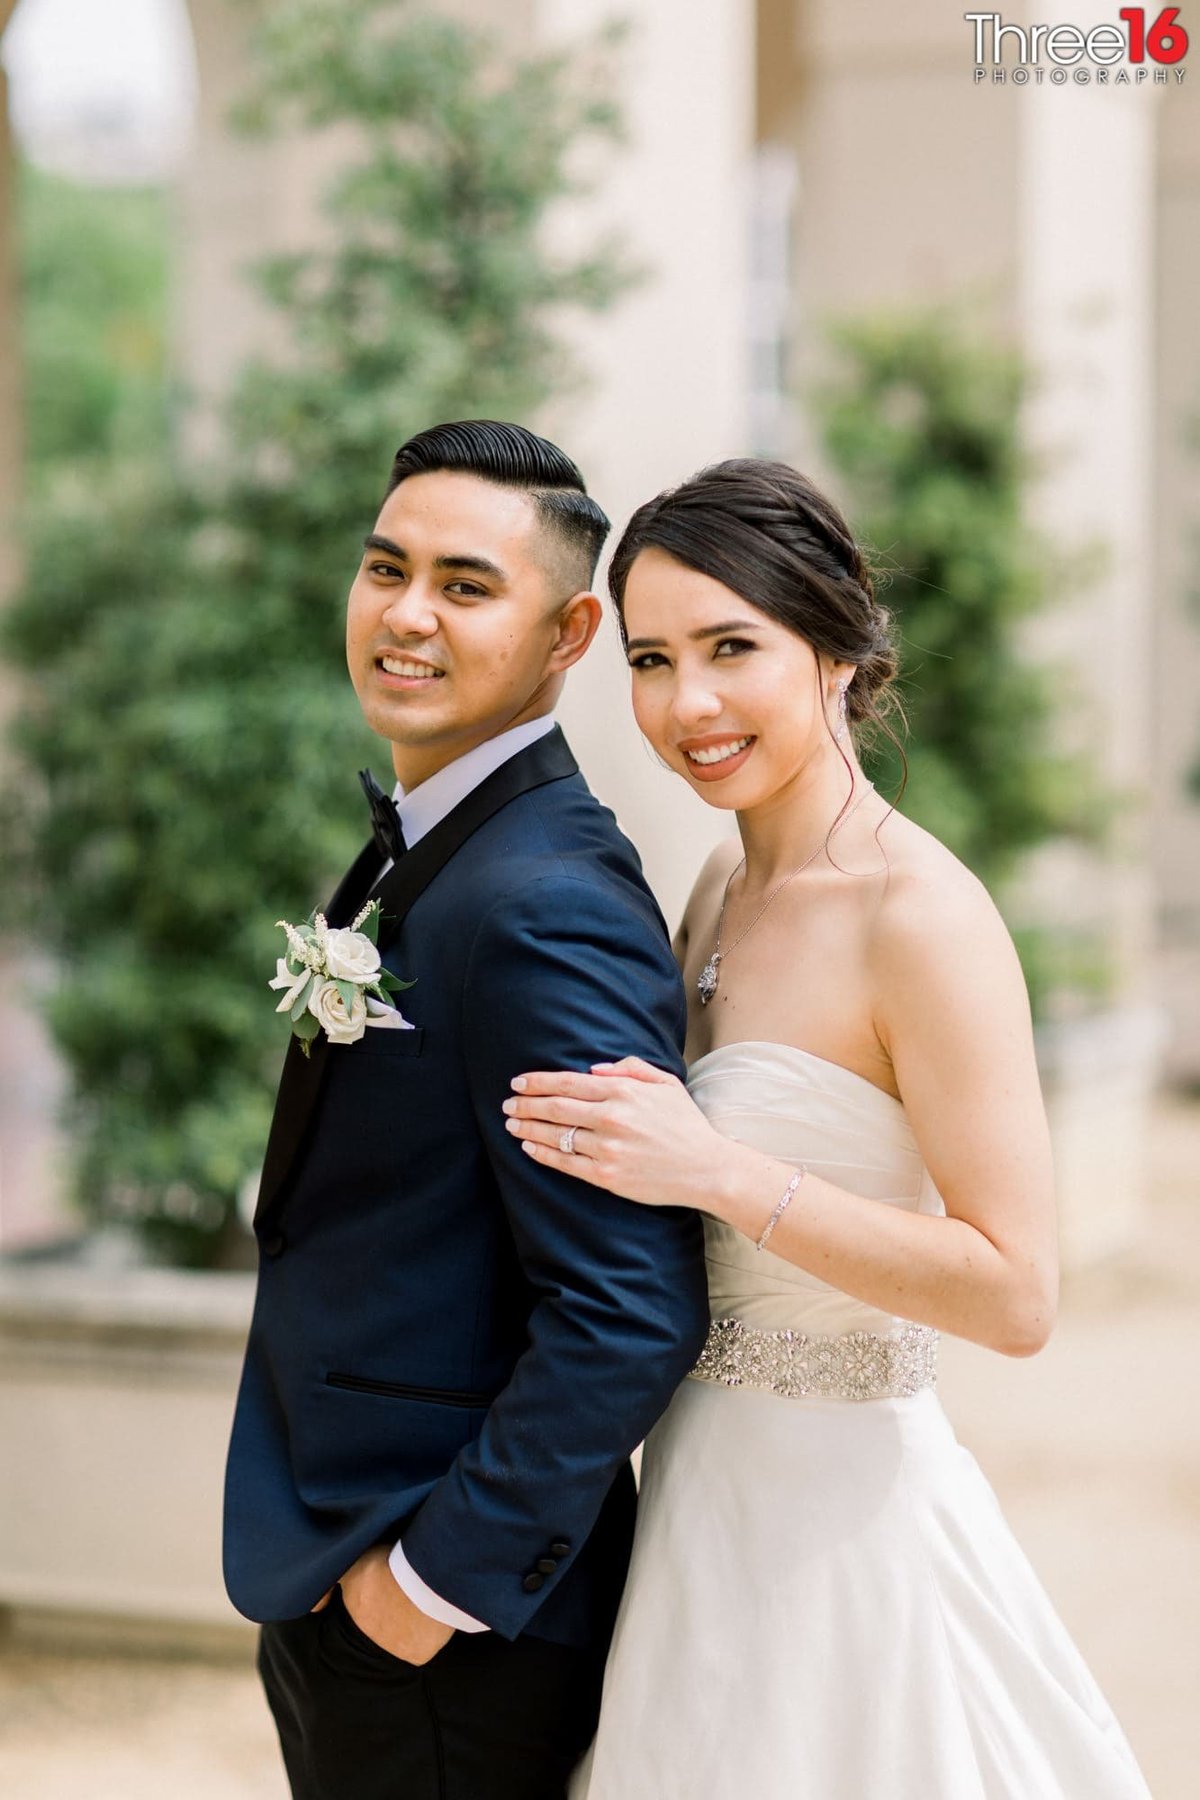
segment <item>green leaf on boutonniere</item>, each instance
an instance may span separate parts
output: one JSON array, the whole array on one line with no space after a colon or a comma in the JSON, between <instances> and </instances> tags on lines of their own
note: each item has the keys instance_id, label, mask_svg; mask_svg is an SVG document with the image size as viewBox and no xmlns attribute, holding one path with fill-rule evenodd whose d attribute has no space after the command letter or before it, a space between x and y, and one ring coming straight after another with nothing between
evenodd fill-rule
<instances>
[{"instance_id":1,"label":"green leaf on boutonniere","mask_svg":"<svg viewBox=\"0 0 1200 1800\"><path fill-rule=\"evenodd\" d=\"M383 969L378 978L379 985L388 992L397 992L404 991L415 985L415 981L404 981L389 971Z\"/></svg>"},{"instance_id":2,"label":"green leaf on boutonniere","mask_svg":"<svg viewBox=\"0 0 1200 1800\"><path fill-rule=\"evenodd\" d=\"M305 1057L310 1054L310 1043L318 1034L320 1030L319 1022L313 1014L306 1012L293 1024L293 1034L299 1041Z\"/></svg>"},{"instance_id":3,"label":"green leaf on boutonniere","mask_svg":"<svg viewBox=\"0 0 1200 1800\"><path fill-rule=\"evenodd\" d=\"M358 985L348 980L336 979L335 985L348 1015L352 1014Z\"/></svg>"},{"instance_id":4,"label":"green leaf on boutonniere","mask_svg":"<svg viewBox=\"0 0 1200 1800\"><path fill-rule=\"evenodd\" d=\"M310 976L298 993L289 1013L289 1017L293 1023L300 1019L307 1011L308 1000L313 986L313 978Z\"/></svg>"},{"instance_id":5,"label":"green leaf on boutonniere","mask_svg":"<svg viewBox=\"0 0 1200 1800\"><path fill-rule=\"evenodd\" d=\"M373 944L377 945L378 939L379 917L379 909L376 903L366 913L356 929Z\"/></svg>"}]
</instances>

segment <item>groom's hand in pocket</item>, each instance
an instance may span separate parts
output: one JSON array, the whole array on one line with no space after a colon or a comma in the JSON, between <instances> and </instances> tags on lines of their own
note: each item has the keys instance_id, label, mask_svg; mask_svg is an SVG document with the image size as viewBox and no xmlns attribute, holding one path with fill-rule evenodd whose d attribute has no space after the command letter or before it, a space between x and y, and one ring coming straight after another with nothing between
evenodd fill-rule
<instances>
[{"instance_id":1,"label":"groom's hand in pocket","mask_svg":"<svg viewBox=\"0 0 1200 1800\"><path fill-rule=\"evenodd\" d=\"M366 1551L339 1581L347 1612L361 1631L392 1655L418 1667L430 1661L454 1635L454 1628L436 1621L421 1611L400 1588L390 1570L387 1547L379 1544Z\"/></svg>"}]
</instances>

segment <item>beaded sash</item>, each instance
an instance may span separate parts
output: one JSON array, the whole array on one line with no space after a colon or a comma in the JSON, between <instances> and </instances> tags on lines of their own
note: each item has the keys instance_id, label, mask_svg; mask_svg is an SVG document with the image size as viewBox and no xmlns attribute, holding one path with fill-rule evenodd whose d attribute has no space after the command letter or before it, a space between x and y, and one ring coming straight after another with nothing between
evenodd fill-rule
<instances>
[{"instance_id":1,"label":"beaded sash","mask_svg":"<svg viewBox=\"0 0 1200 1800\"><path fill-rule=\"evenodd\" d=\"M792 1329L765 1331L750 1329L735 1317L714 1320L700 1358L690 1373L693 1378L729 1386L755 1388L789 1398L820 1396L853 1401L913 1396L936 1382L937 1331L908 1323L895 1334L886 1336L859 1330L840 1335L811 1335Z\"/></svg>"}]
</instances>

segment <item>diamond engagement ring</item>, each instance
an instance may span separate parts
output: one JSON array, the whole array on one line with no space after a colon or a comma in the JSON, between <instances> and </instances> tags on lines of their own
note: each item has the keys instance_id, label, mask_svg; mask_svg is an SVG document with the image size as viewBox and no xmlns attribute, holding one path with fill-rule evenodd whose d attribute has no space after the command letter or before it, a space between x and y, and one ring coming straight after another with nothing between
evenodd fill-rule
<instances>
[{"instance_id":1,"label":"diamond engagement ring","mask_svg":"<svg viewBox=\"0 0 1200 1800\"><path fill-rule=\"evenodd\" d=\"M559 1151L567 1156L574 1153L574 1140L578 1126L573 1126L560 1132L559 1143Z\"/></svg>"}]
</instances>

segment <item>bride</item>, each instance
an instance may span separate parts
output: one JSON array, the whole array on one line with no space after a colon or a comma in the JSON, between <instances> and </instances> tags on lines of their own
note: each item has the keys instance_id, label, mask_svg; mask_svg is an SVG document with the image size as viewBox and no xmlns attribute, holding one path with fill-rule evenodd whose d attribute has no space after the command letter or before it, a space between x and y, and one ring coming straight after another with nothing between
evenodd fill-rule
<instances>
[{"instance_id":1,"label":"bride","mask_svg":"<svg viewBox=\"0 0 1200 1800\"><path fill-rule=\"evenodd\" d=\"M944 1330L1015 1356L1039 1350L1055 1318L1056 1265L1051 1163L1022 975L1008 934L984 888L944 847L875 794L855 755L855 728L878 719L895 666L888 625L862 556L835 507L789 466L737 459L706 470L639 509L616 549L610 579L632 675L636 721L656 752L709 804L736 814L740 836L708 859L687 907L677 946L690 1001L688 1086L638 1061L517 1077L508 1124L535 1159L648 1205L695 1205L704 1211L713 1326L702 1358L646 1444L634 1559L607 1668L599 1731L571 1800L1129 1800L1149 1794L1119 1727L1006 1526L975 1462L957 1443L933 1392L937 1334Z\"/></svg>"}]
</instances>

